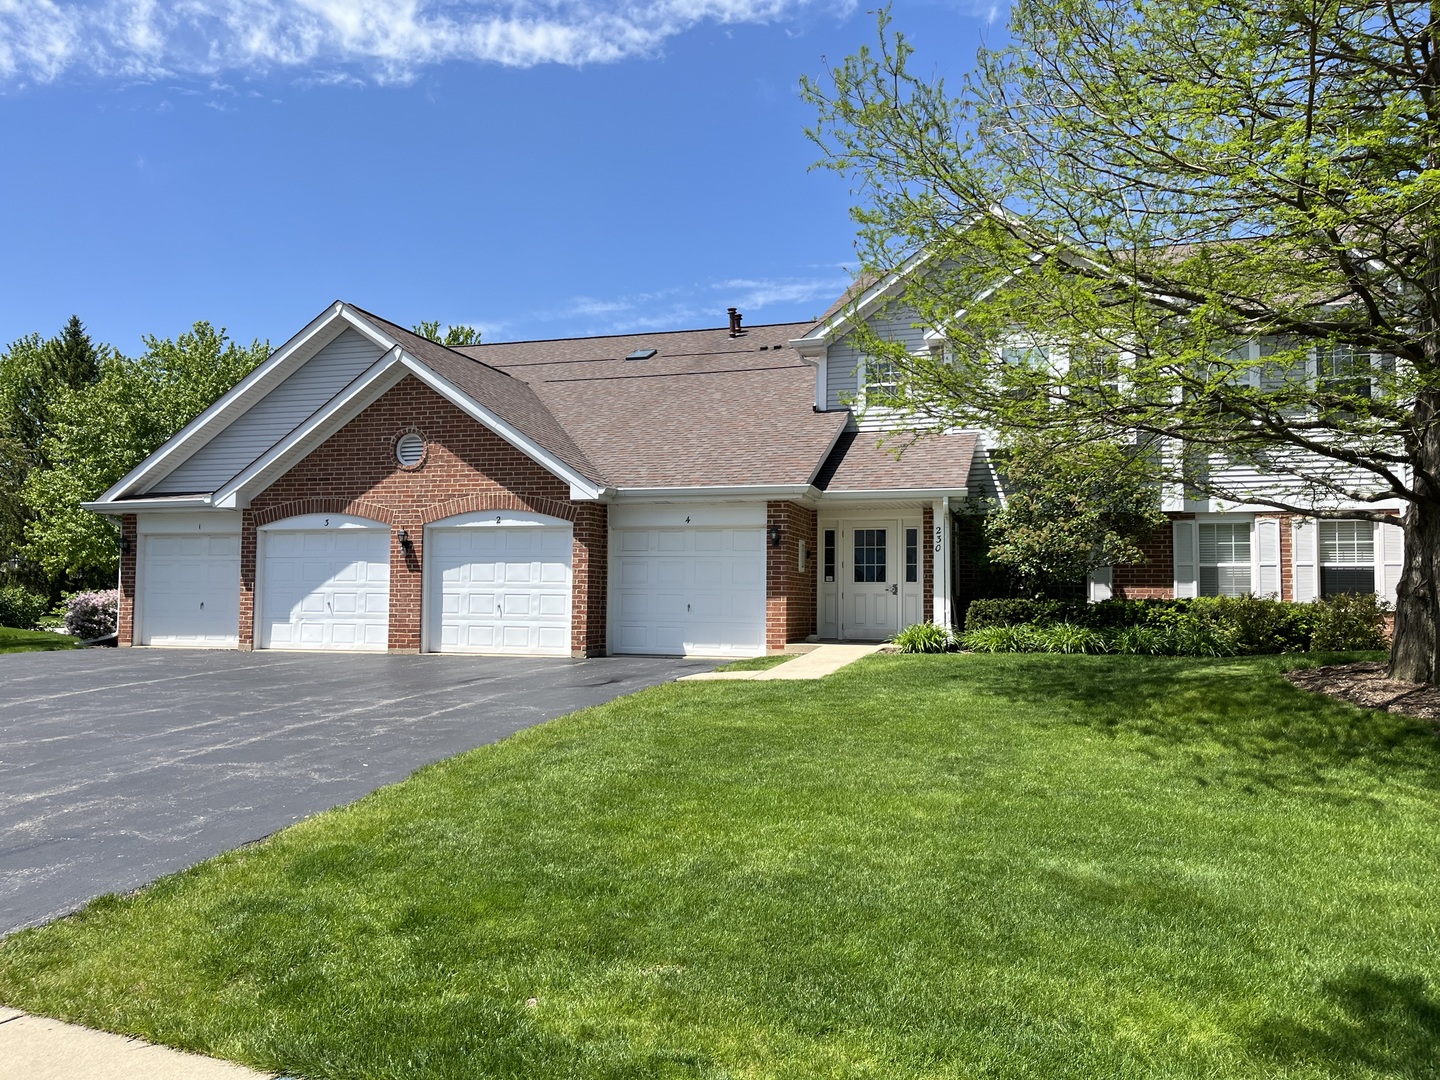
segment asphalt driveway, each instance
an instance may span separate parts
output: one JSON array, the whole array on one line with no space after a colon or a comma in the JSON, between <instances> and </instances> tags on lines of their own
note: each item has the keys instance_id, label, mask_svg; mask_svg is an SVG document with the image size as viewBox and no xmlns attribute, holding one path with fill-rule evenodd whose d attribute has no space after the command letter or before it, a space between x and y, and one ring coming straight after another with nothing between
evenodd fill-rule
<instances>
[{"instance_id":1,"label":"asphalt driveway","mask_svg":"<svg viewBox=\"0 0 1440 1080\"><path fill-rule=\"evenodd\" d=\"M0 655L0 934L55 918L106 892L126 891L403 778L420 766L498 739L548 719L715 665L711 662L625 656L579 661L517 658L113 649Z\"/></svg>"}]
</instances>

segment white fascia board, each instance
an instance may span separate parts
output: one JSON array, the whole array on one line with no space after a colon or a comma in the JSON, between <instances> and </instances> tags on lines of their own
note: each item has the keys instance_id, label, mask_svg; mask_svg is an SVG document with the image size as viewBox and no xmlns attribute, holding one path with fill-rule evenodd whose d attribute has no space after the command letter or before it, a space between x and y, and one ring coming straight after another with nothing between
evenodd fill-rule
<instances>
[{"instance_id":1,"label":"white fascia board","mask_svg":"<svg viewBox=\"0 0 1440 1080\"><path fill-rule=\"evenodd\" d=\"M456 406L556 476L571 485L573 499L575 491L580 491L584 500L598 500L607 489L579 473L480 404L458 387L407 353L400 351L400 363L416 377L430 386Z\"/></svg>"},{"instance_id":2,"label":"white fascia board","mask_svg":"<svg viewBox=\"0 0 1440 1080\"><path fill-rule=\"evenodd\" d=\"M331 428L341 426L401 380L400 350L396 345L343 390L216 492L212 499L216 506L229 509L248 504L247 490L264 481L274 470L287 471L291 466L285 462L293 451L317 434L327 438Z\"/></svg>"},{"instance_id":3,"label":"white fascia board","mask_svg":"<svg viewBox=\"0 0 1440 1080\"><path fill-rule=\"evenodd\" d=\"M825 491L820 494L820 503L846 502L913 500L931 500L942 499L946 497L963 499L968 495L968 488L933 488Z\"/></svg>"},{"instance_id":4,"label":"white fascia board","mask_svg":"<svg viewBox=\"0 0 1440 1080\"><path fill-rule=\"evenodd\" d=\"M277 369L285 369L288 362L298 351L332 326L343 313L344 304L337 301L315 318L248 374L99 497L95 503L107 503L116 499L164 466L162 476L180 465L203 445L191 447L197 436L227 416L242 399L246 398L261 384L272 380ZM277 383L290 372L282 371Z\"/></svg>"},{"instance_id":5,"label":"white fascia board","mask_svg":"<svg viewBox=\"0 0 1440 1080\"><path fill-rule=\"evenodd\" d=\"M616 488L615 493L616 501L634 501L713 500L741 501L772 500L812 501L821 493L809 483L786 485L735 485Z\"/></svg>"},{"instance_id":6,"label":"white fascia board","mask_svg":"<svg viewBox=\"0 0 1440 1080\"><path fill-rule=\"evenodd\" d=\"M804 355L816 346L825 346L842 335L853 323L855 317L863 318L883 299L893 294L899 285L920 266L931 258L931 252L927 249L922 249L909 257L898 267L868 289L855 301L846 305L827 321L801 337L788 342L789 346Z\"/></svg>"},{"instance_id":7,"label":"white fascia board","mask_svg":"<svg viewBox=\"0 0 1440 1080\"><path fill-rule=\"evenodd\" d=\"M80 503L81 508L96 513L115 516L138 513L188 511L214 509L211 494L196 496L178 496L165 498L112 501L100 500Z\"/></svg>"},{"instance_id":8,"label":"white fascia board","mask_svg":"<svg viewBox=\"0 0 1440 1080\"><path fill-rule=\"evenodd\" d=\"M571 483L570 492L571 501L612 501L615 495L615 489L610 487L601 487L597 489L592 487L581 487Z\"/></svg>"}]
</instances>

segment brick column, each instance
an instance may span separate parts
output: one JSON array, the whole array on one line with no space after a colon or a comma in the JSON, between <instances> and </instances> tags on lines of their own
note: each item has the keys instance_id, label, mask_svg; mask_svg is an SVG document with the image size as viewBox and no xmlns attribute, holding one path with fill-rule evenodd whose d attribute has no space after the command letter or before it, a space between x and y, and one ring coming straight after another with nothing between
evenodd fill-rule
<instances>
[{"instance_id":1,"label":"brick column","mask_svg":"<svg viewBox=\"0 0 1440 1080\"><path fill-rule=\"evenodd\" d=\"M122 647L132 646L134 642L134 614L137 578L138 532L136 514L125 514L120 519L121 533L125 540L127 550L120 554L120 599L117 620L117 644Z\"/></svg>"},{"instance_id":2,"label":"brick column","mask_svg":"<svg viewBox=\"0 0 1440 1080\"><path fill-rule=\"evenodd\" d=\"M240 591L238 637L238 648L243 651L251 651L255 646L254 621L257 554L257 524L255 510L245 509L242 513L242 523L240 549Z\"/></svg>"},{"instance_id":3,"label":"brick column","mask_svg":"<svg viewBox=\"0 0 1440 1080\"><path fill-rule=\"evenodd\" d=\"M594 502L575 503L576 514L573 527L572 588L572 657L603 656L607 650L608 563L608 504Z\"/></svg>"},{"instance_id":4,"label":"brick column","mask_svg":"<svg viewBox=\"0 0 1440 1080\"><path fill-rule=\"evenodd\" d=\"M1280 562L1279 568L1281 588L1280 599L1288 601L1293 599L1293 539L1290 516L1278 513L1256 513L1255 520L1273 519L1279 522Z\"/></svg>"},{"instance_id":5,"label":"brick column","mask_svg":"<svg viewBox=\"0 0 1440 1080\"><path fill-rule=\"evenodd\" d=\"M412 512L404 515L397 515L390 532L390 587L388 633L388 648L390 652L419 653L421 646L422 606L423 524L419 516ZM398 534L405 530L411 546L408 552L402 545Z\"/></svg>"},{"instance_id":6,"label":"brick column","mask_svg":"<svg viewBox=\"0 0 1440 1080\"><path fill-rule=\"evenodd\" d=\"M767 522L764 540L767 556L766 591L766 648L775 651L783 650L787 642L803 640L817 631L816 575L813 564L817 554L816 514L813 510L795 503L770 501L767 505ZM780 547L771 546L769 530L778 526L781 534ZM808 554L804 570L799 569L802 545Z\"/></svg>"}]
</instances>

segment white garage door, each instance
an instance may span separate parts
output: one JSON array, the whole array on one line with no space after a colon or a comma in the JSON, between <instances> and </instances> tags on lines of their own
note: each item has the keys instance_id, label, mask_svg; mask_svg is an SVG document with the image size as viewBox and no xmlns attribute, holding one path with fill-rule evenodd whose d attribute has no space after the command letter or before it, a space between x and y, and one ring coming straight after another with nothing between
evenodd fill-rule
<instances>
[{"instance_id":1,"label":"white garage door","mask_svg":"<svg viewBox=\"0 0 1440 1080\"><path fill-rule=\"evenodd\" d=\"M614 652L671 655L753 656L765 653L765 567L764 530L759 528L618 529L614 616L609 638Z\"/></svg>"},{"instance_id":2,"label":"white garage door","mask_svg":"<svg viewBox=\"0 0 1440 1080\"><path fill-rule=\"evenodd\" d=\"M238 643L240 576L239 535L166 535L144 535L139 584L139 643L144 645L234 648Z\"/></svg>"},{"instance_id":3,"label":"white garage door","mask_svg":"<svg viewBox=\"0 0 1440 1080\"><path fill-rule=\"evenodd\" d=\"M438 652L502 653L570 656L572 531L568 524L555 526L518 520L517 514L486 515L483 523L432 526L427 532L426 557L429 563L428 648Z\"/></svg>"},{"instance_id":4,"label":"white garage door","mask_svg":"<svg viewBox=\"0 0 1440 1080\"><path fill-rule=\"evenodd\" d=\"M384 651L388 644L389 563L390 531L384 524L337 517L316 520L334 523L315 528L264 527L260 614L260 647L279 649Z\"/></svg>"}]
</instances>

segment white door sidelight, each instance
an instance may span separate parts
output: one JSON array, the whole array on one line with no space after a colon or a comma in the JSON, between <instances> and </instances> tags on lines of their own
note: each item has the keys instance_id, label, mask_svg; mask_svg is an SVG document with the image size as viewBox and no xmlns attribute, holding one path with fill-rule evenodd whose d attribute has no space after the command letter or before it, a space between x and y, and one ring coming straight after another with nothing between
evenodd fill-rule
<instances>
[{"instance_id":1,"label":"white door sidelight","mask_svg":"<svg viewBox=\"0 0 1440 1080\"><path fill-rule=\"evenodd\" d=\"M427 526L424 550L426 583L426 647L428 651L570 656L571 640L573 533L571 523L542 515L509 511L493 511L462 515Z\"/></svg>"},{"instance_id":2,"label":"white door sidelight","mask_svg":"<svg viewBox=\"0 0 1440 1080\"><path fill-rule=\"evenodd\" d=\"M382 651L388 647L390 555L390 527L383 523L353 516L316 514L287 519L259 529L258 636L261 648L296 650Z\"/></svg>"},{"instance_id":3,"label":"white door sidelight","mask_svg":"<svg viewBox=\"0 0 1440 1080\"><path fill-rule=\"evenodd\" d=\"M758 656L766 651L766 561L765 530L761 527L637 527L616 529L612 535L612 601L609 637L612 652L661 655Z\"/></svg>"},{"instance_id":4,"label":"white door sidelight","mask_svg":"<svg viewBox=\"0 0 1440 1080\"><path fill-rule=\"evenodd\" d=\"M135 641L142 645L223 648L235 648L238 644L240 576L240 534L206 533L197 528L193 533L143 533L139 539L139 566Z\"/></svg>"}]
</instances>

